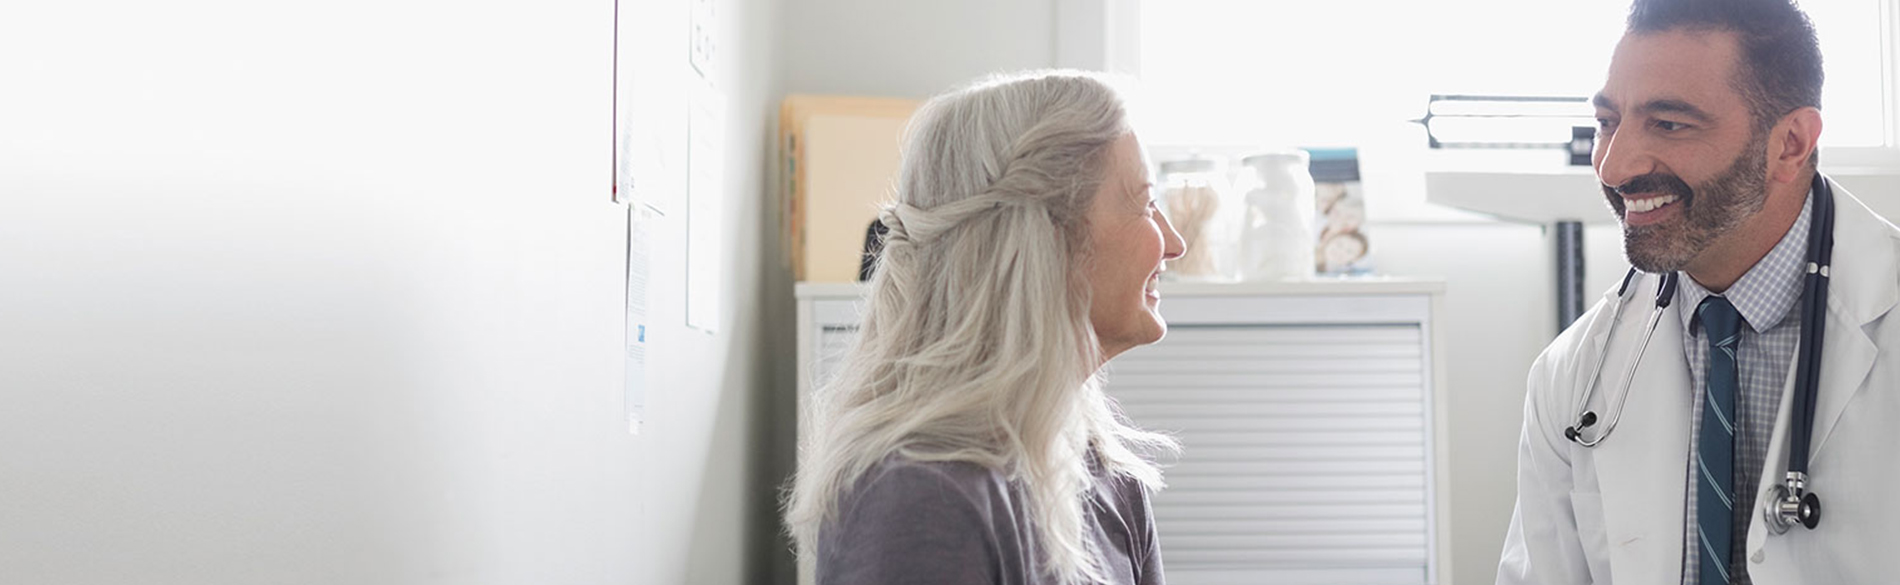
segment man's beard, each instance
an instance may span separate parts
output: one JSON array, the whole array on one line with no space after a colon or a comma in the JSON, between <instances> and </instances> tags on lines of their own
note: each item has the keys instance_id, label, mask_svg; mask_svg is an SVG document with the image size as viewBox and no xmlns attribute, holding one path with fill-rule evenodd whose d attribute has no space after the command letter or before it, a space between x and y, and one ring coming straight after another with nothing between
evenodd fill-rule
<instances>
[{"instance_id":1,"label":"man's beard","mask_svg":"<svg viewBox=\"0 0 1900 585\"><path fill-rule=\"evenodd\" d=\"M1623 220L1626 255L1633 266L1647 273L1660 273L1681 270L1717 239L1733 230L1763 208L1766 198L1766 149L1752 136L1746 148L1721 175L1692 188L1674 174L1658 172L1635 177L1616 187L1603 186L1603 190L1619 220ZM1625 206L1619 192L1638 194L1673 194L1683 220L1633 227L1627 223Z\"/></svg>"}]
</instances>

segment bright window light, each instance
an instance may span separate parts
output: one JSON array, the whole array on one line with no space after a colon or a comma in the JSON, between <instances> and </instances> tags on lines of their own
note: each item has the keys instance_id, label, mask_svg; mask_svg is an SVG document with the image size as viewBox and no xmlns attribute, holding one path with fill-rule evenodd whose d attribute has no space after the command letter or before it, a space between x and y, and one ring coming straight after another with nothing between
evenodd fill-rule
<instances>
[{"instance_id":1,"label":"bright window light","mask_svg":"<svg viewBox=\"0 0 1900 585\"><path fill-rule=\"evenodd\" d=\"M1430 94L1590 96L1599 88L1630 4L1625 0L1447 0L1436 2L1381 0L1148 0L1140 3L1139 62L1150 132L1160 144L1353 145L1393 124L1422 116ZM1824 146L1888 147L1884 89L1887 64L1882 36L1882 5L1895 0L1807 0L1801 3L1816 24L1827 68Z\"/></svg>"}]
</instances>

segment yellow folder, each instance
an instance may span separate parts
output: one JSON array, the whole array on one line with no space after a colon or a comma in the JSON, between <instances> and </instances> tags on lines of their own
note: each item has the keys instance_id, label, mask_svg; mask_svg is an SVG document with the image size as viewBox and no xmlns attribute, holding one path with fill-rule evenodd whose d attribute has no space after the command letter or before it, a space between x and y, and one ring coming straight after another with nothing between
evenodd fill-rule
<instances>
[{"instance_id":1,"label":"yellow folder","mask_svg":"<svg viewBox=\"0 0 1900 585\"><path fill-rule=\"evenodd\" d=\"M805 282L851 282L857 279L866 230L876 217L878 207L894 197L903 131L908 120L922 102L903 99L863 97L792 95L783 100L780 116L782 242L796 279Z\"/></svg>"}]
</instances>

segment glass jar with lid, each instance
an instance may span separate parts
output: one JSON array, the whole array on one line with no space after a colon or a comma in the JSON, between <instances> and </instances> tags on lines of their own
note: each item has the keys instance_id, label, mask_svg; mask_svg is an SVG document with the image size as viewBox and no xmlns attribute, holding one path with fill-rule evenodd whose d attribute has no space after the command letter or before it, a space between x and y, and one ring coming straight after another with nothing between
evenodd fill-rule
<instances>
[{"instance_id":1,"label":"glass jar with lid","mask_svg":"<svg viewBox=\"0 0 1900 585\"><path fill-rule=\"evenodd\" d=\"M1159 166L1160 206L1184 241L1187 250L1181 257L1169 262L1164 278L1182 281L1227 281L1236 279L1241 205L1239 198L1214 159L1196 158L1163 162Z\"/></svg>"}]
</instances>

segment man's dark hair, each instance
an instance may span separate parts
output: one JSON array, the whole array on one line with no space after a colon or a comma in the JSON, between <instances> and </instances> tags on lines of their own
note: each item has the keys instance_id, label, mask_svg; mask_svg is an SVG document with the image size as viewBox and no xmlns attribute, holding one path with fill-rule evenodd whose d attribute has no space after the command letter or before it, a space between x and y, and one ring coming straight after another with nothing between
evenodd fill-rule
<instances>
[{"instance_id":1,"label":"man's dark hair","mask_svg":"<svg viewBox=\"0 0 1900 585\"><path fill-rule=\"evenodd\" d=\"M1804 106L1819 107L1824 76L1816 33L1809 18L1788 0L1633 0L1626 31L1633 33L1654 33L1680 29L1729 31L1737 34L1741 56L1735 84L1749 106L1757 132L1764 131L1786 114Z\"/></svg>"}]
</instances>

